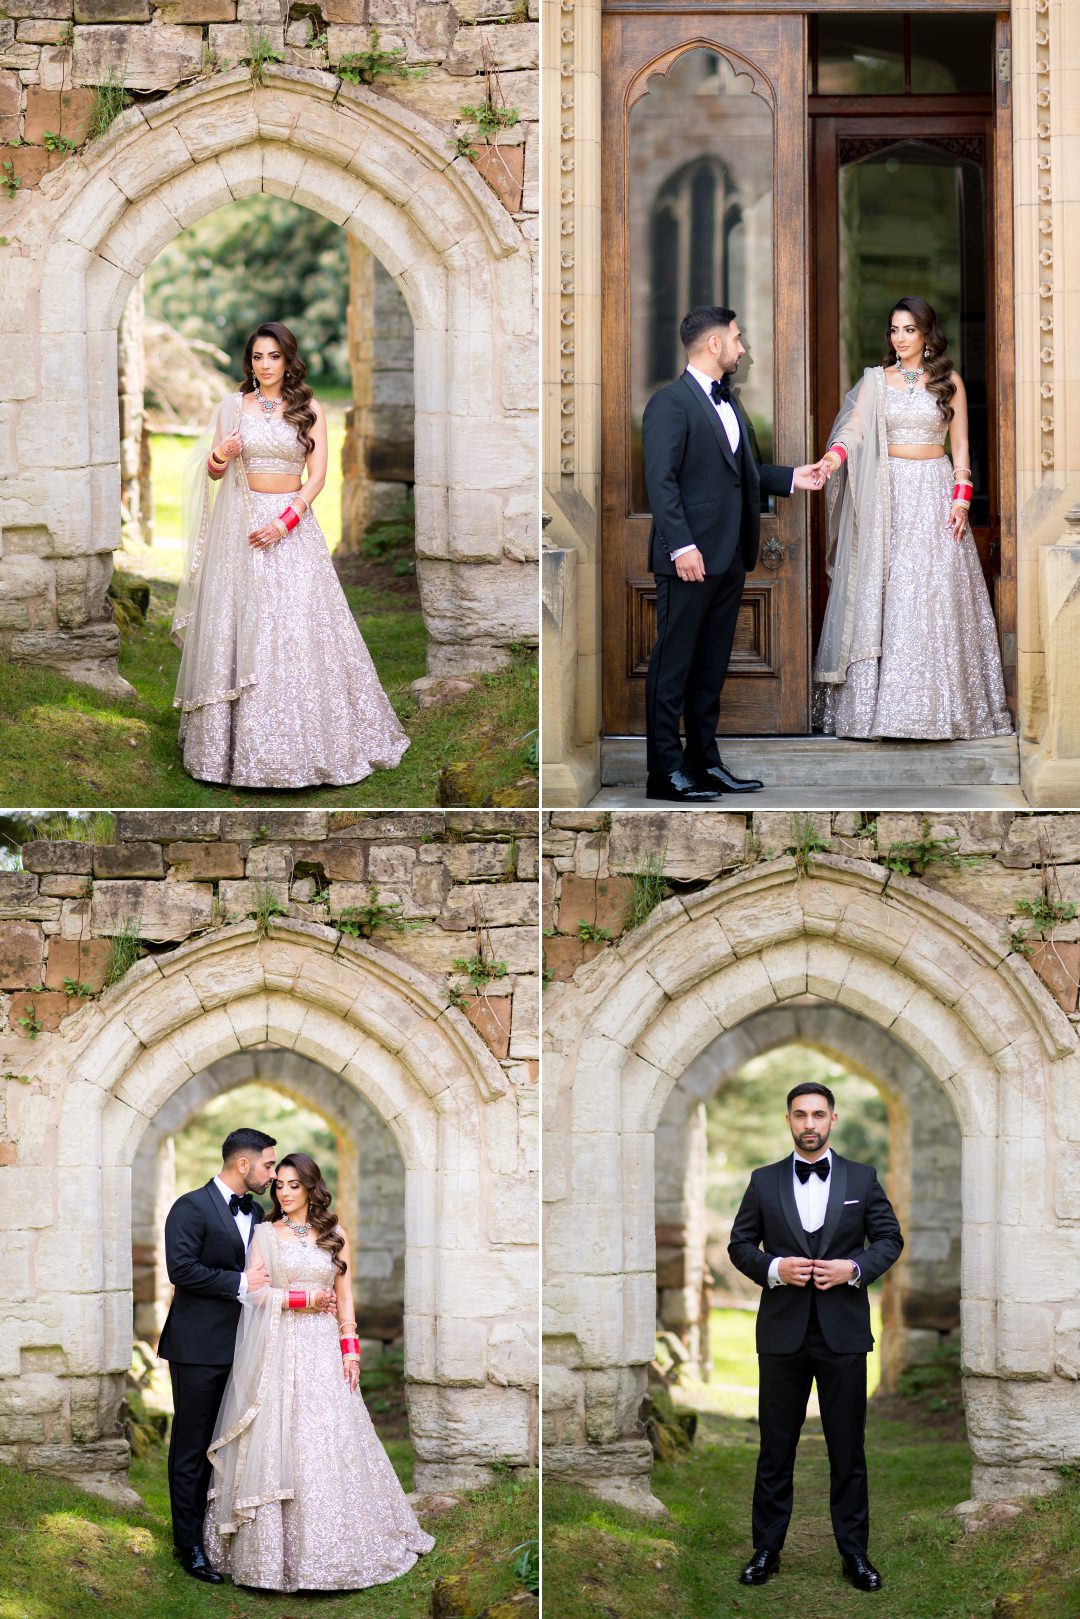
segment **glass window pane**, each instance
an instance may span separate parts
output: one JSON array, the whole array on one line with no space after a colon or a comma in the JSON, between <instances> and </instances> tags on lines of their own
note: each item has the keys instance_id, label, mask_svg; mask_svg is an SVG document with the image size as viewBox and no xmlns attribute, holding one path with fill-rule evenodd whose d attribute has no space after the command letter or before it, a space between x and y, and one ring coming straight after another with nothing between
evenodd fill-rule
<instances>
[{"instance_id":1,"label":"glass window pane","mask_svg":"<svg viewBox=\"0 0 1080 1619\"><path fill-rule=\"evenodd\" d=\"M817 91L822 94L901 94L905 89L903 19L902 13L888 13L878 16L851 13L818 17L818 58Z\"/></svg>"},{"instance_id":2,"label":"glass window pane","mask_svg":"<svg viewBox=\"0 0 1080 1619\"><path fill-rule=\"evenodd\" d=\"M985 190L982 160L941 146L909 139L841 165L839 176L839 279L841 392L849 390L865 366L880 364L886 352L886 327L893 299L912 294L925 298L934 308L968 395L971 463L977 488L971 515L974 524L986 523L988 434L985 278Z\"/></svg>"},{"instance_id":3,"label":"glass window pane","mask_svg":"<svg viewBox=\"0 0 1080 1619\"><path fill-rule=\"evenodd\" d=\"M748 351L735 378L736 389L755 426L762 458L771 459L773 435L773 324L772 113L767 103L753 92L749 75L737 75L726 57L699 47L682 55L666 75L656 74L630 112L629 149L630 358L632 511L647 512L641 456L641 422L649 395L681 374L686 361L677 330L686 311L697 304L719 304L734 309Z\"/></svg>"},{"instance_id":4,"label":"glass window pane","mask_svg":"<svg viewBox=\"0 0 1080 1619\"><path fill-rule=\"evenodd\" d=\"M914 93L966 93L989 92L993 88L994 16L977 14L958 17L940 13L913 13L911 17L911 88Z\"/></svg>"}]
</instances>

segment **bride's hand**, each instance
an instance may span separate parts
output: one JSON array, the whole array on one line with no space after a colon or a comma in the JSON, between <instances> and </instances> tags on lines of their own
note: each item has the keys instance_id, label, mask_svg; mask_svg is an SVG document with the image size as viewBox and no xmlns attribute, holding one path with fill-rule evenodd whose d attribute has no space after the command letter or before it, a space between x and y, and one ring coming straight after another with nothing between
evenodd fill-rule
<instances>
[{"instance_id":1,"label":"bride's hand","mask_svg":"<svg viewBox=\"0 0 1080 1619\"><path fill-rule=\"evenodd\" d=\"M336 1314L336 1296L333 1290L317 1289L311 1295L311 1307L321 1312L326 1313Z\"/></svg>"},{"instance_id":2,"label":"bride's hand","mask_svg":"<svg viewBox=\"0 0 1080 1619\"><path fill-rule=\"evenodd\" d=\"M359 1378L359 1361L355 1359L344 1359L343 1364L343 1371L345 1380L351 1392L355 1392L358 1386Z\"/></svg>"},{"instance_id":3,"label":"bride's hand","mask_svg":"<svg viewBox=\"0 0 1080 1619\"><path fill-rule=\"evenodd\" d=\"M217 460L230 460L241 453L243 448L242 436L238 431L228 434L215 448L214 453Z\"/></svg>"},{"instance_id":4,"label":"bride's hand","mask_svg":"<svg viewBox=\"0 0 1080 1619\"><path fill-rule=\"evenodd\" d=\"M957 544L962 540L968 521L968 508L960 503L953 503L947 526Z\"/></svg>"},{"instance_id":5,"label":"bride's hand","mask_svg":"<svg viewBox=\"0 0 1080 1619\"><path fill-rule=\"evenodd\" d=\"M277 543L282 537L280 531L273 523L269 523L249 534L249 543L253 548L264 550Z\"/></svg>"}]
</instances>

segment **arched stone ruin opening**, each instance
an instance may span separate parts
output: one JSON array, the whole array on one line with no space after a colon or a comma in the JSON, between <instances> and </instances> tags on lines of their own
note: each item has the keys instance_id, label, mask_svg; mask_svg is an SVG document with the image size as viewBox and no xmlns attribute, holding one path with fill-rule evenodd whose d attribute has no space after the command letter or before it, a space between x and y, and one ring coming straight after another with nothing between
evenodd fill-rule
<instances>
[{"instance_id":1,"label":"arched stone ruin opening","mask_svg":"<svg viewBox=\"0 0 1080 1619\"><path fill-rule=\"evenodd\" d=\"M1075 1392L1078 1322L1070 1277L1075 1267L1076 1160L1070 1105L1080 1071L1075 1030L1023 957L1013 953L996 919L868 861L811 853L801 869L791 857L763 862L659 905L645 924L577 970L567 985L550 990L545 1022L548 1135L545 1146L546 1253L545 1468L548 1476L576 1481L648 1507L652 1456L641 1422L641 1406L656 1338L656 1132L673 1091L703 1053L726 1039L737 1043L758 1013L806 1018L806 1000L840 1008L900 1047L910 1082L922 1066L956 1119L961 1141L960 1195L962 1370L975 1500L988 1500L1055 1488L1062 1464L1080 1454Z\"/></svg>"},{"instance_id":2,"label":"arched stone ruin opening","mask_svg":"<svg viewBox=\"0 0 1080 1619\"><path fill-rule=\"evenodd\" d=\"M338 1183L335 1206L351 1241L354 1300L361 1337L389 1344L401 1338L404 1320L405 1251L405 1166L388 1125L362 1095L327 1067L284 1047L264 1046L222 1057L188 1080L158 1112L140 1142L132 1168L132 1265L135 1337L156 1346L172 1294L164 1258L164 1221L175 1198L193 1187L176 1183L174 1137L212 1101L252 1086L280 1094L321 1116L335 1137ZM259 1118L235 1115L228 1129L247 1123L262 1128ZM278 1156L289 1151L288 1134L279 1130Z\"/></svg>"},{"instance_id":3,"label":"arched stone ruin opening","mask_svg":"<svg viewBox=\"0 0 1080 1619\"><path fill-rule=\"evenodd\" d=\"M838 1004L806 996L757 1012L710 1043L689 1065L668 1096L656 1129L657 1326L679 1334L694 1372L706 1371L708 1356L709 1273L706 1250L705 1179L707 1173L706 1104L739 1082L739 1071L756 1056L783 1048L812 1048L873 1082L885 1098L888 1115L888 1175L878 1166L905 1236L905 1252L882 1281L882 1389L892 1392L907 1367L933 1362L943 1346L959 1340L961 1271L961 1135L950 1100L923 1061L882 1027ZM843 1108L832 1145L845 1156Z\"/></svg>"}]
</instances>

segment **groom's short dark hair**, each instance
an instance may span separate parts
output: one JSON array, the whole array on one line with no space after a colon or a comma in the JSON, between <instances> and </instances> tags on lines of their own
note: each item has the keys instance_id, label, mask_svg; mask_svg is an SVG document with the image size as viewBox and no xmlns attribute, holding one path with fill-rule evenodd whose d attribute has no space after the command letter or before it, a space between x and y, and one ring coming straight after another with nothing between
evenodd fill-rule
<instances>
[{"instance_id":1,"label":"groom's short dark hair","mask_svg":"<svg viewBox=\"0 0 1080 1619\"><path fill-rule=\"evenodd\" d=\"M790 1112L792 1100L801 1095L820 1094L827 1100L831 1111L835 1111L835 1099L833 1093L826 1085L810 1081L797 1084L790 1090L787 1096L787 1111Z\"/></svg>"},{"instance_id":2,"label":"groom's short dark hair","mask_svg":"<svg viewBox=\"0 0 1080 1619\"><path fill-rule=\"evenodd\" d=\"M242 1128L229 1133L222 1146L222 1161L226 1164L242 1153L251 1154L261 1153L268 1147L276 1145L276 1139L261 1131L251 1128Z\"/></svg>"},{"instance_id":3,"label":"groom's short dark hair","mask_svg":"<svg viewBox=\"0 0 1080 1619\"><path fill-rule=\"evenodd\" d=\"M680 339L687 352L693 349L703 337L713 330L721 327L726 328L736 319L735 311L721 306L697 306L689 311L682 319L679 330Z\"/></svg>"}]
</instances>

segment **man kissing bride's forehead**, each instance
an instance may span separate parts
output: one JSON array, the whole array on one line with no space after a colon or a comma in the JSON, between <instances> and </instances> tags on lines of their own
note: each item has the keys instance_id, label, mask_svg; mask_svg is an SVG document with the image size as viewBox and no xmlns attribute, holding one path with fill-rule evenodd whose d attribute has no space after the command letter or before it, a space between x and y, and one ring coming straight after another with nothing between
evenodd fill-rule
<instances>
[{"instance_id":1,"label":"man kissing bride's forehead","mask_svg":"<svg viewBox=\"0 0 1080 1619\"><path fill-rule=\"evenodd\" d=\"M353 1300L349 1242L319 1165L302 1151L277 1157L277 1141L258 1129L240 1128L225 1137L221 1169L206 1185L180 1197L166 1217L166 1260L174 1294L158 1350L169 1362L175 1408L168 1461L175 1552L186 1572L205 1583L221 1584L226 1573L237 1583L277 1591L358 1589L396 1579L435 1543L418 1525L359 1394L360 1344ZM269 1192L272 1206L269 1218L255 1198Z\"/></svg>"}]
</instances>

